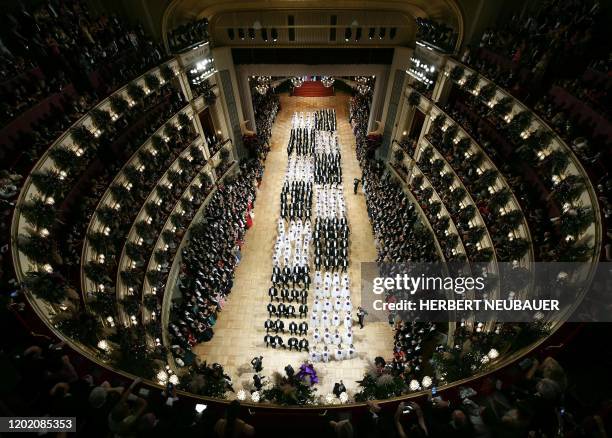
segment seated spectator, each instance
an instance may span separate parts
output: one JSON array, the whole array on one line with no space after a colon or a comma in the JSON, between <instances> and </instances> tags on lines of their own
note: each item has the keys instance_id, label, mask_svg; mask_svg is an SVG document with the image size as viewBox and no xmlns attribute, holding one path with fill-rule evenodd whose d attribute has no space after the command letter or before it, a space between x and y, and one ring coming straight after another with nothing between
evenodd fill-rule
<instances>
[{"instance_id":1,"label":"seated spectator","mask_svg":"<svg viewBox=\"0 0 612 438\"><path fill-rule=\"evenodd\" d=\"M238 417L240 409L240 404L236 399L229 404L224 418L219 419L215 425L214 429L217 437L222 438L232 438L244 436L254 436L255 432L255 428Z\"/></svg>"}]
</instances>

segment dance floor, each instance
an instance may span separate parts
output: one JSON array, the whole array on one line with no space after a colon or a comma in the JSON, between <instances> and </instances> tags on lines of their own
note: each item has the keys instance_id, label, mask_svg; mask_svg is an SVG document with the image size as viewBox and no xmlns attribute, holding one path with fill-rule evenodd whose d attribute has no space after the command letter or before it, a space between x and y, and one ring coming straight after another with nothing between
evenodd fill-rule
<instances>
[{"instance_id":1,"label":"dance floor","mask_svg":"<svg viewBox=\"0 0 612 438\"><path fill-rule=\"evenodd\" d=\"M252 388L253 371L249 361L256 356L263 355L263 375L270 378L274 371L283 372L285 365L290 364L297 370L300 364L308 359L308 353L278 349L266 348L263 339L265 334L264 323L268 317L266 306L269 301L268 292L272 267L272 253L277 234L277 223L280 207L280 194L287 162L286 148L291 128L291 118L294 112L311 112L319 109L334 108L336 112L342 157L343 186L350 232L349 255L349 272L352 302L355 309L360 305L360 262L375 261L376 251L372 229L368 219L364 195L360 189L357 195L353 194L353 178L362 176L355 154L355 139L348 120L348 95L339 94L335 96L313 98L281 96L281 110L274 125L271 140L271 150L267 157L263 179L258 192L254 213L254 225L246 234L241 263L237 267L233 289L214 327L215 334L211 341L197 345L194 350L200 359L222 364L232 379L235 390ZM365 328L360 330L356 320L354 324L354 345L358 355L355 359L314 364L321 382L315 386L321 396L330 393L335 383L342 379L350 396L357 390L357 383L376 356L390 357L393 347L393 333L391 327L385 322L368 323L367 318ZM312 309L313 294L309 294L308 306Z\"/></svg>"}]
</instances>

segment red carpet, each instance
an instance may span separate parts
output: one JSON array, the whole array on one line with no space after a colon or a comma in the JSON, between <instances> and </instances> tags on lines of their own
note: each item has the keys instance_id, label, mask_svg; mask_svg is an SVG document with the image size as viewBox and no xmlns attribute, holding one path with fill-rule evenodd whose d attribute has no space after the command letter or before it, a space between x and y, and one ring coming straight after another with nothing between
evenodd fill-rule
<instances>
[{"instance_id":1,"label":"red carpet","mask_svg":"<svg viewBox=\"0 0 612 438\"><path fill-rule=\"evenodd\" d=\"M304 81L301 87L294 88L293 92L293 96L308 97L322 97L333 96L334 92L333 87L326 87L319 81Z\"/></svg>"}]
</instances>

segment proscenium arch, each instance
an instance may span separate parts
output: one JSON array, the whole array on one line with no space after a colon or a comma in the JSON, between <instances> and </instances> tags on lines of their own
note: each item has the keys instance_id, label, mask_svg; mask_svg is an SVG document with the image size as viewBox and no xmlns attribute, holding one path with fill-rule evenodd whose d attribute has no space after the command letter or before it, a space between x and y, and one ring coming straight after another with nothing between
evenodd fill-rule
<instances>
[{"instance_id":1,"label":"proscenium arch","mask_svg":"<svg viewBox=\"0 0 612 438\"><path fill-rule=\"evenodd\" d=\"M207 18L212 22L215 16L224 13L251 11L256 10L263 13L267 11L292 10L296 11L313 9L334 11L353 10L385 10L391 13L400 13L406 16L416 18L428 18L446 23L454 28L458 35L455 49L459 48L463 39L465 25L462 11L456 0L413 0L409 1L395 0L378 1L354 0L335 2L316 0L281 0L259 1L205 0L173 0L164 11L162 22L162 38L167 49L168 47L167 32L184 23L198 19Z\"/></svg>"}]
</instances>

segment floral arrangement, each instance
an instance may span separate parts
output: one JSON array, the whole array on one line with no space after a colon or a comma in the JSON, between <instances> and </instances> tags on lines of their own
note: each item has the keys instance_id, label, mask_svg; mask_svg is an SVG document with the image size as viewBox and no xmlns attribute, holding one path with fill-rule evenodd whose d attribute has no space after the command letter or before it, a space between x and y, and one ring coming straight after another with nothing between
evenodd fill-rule
<instances>
[{"instance_id":1,"label":"floral arrangement","mask_svg":"<svg viewBox=\"0 0 612 438\"><path fill-rule=\"evenodd\" d=\"M316 388L312 388L318 381L318 376L312 364L305 363L300 366L298 373L284 376L277 372L273 373L271 379L272 387L262 390L260 397L261 401L265 400L282 405L300 405L311 404L315 402L315 396Z\"/></svg>"},{"instance_id":2,"label":"floral arrangement","mask_svg":"<svg viewBox=\"0 0 612 438\"><path fill-rule=\"evenodd\" d=\"M299 372L297 374L297 378L310 386L319 383L318 377L313 365L309 363L305 363L300 366Z\"/></svg>"}]
</instances>

